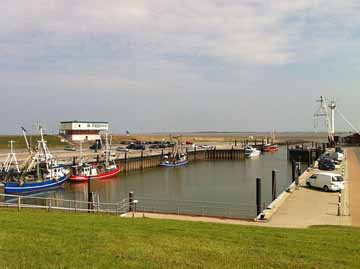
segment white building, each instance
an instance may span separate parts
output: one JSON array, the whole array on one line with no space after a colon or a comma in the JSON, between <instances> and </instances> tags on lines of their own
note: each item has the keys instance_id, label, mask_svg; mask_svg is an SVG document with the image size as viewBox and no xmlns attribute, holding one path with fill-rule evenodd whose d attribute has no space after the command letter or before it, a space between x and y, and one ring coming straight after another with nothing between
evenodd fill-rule
<instances>
[{"instance_id":1,"label":"white building","mask_svg":"<svg viewBox=\"0 0 360 269\"><path fill-rule=\"evenodd\" d=\"M74 121L64 121L60 123L60 129L59 133L69 140L76 141L93 141L101 139L101 132L105 132L109 130L109 124L108 122Z\"/></svg>"}]
</instances>

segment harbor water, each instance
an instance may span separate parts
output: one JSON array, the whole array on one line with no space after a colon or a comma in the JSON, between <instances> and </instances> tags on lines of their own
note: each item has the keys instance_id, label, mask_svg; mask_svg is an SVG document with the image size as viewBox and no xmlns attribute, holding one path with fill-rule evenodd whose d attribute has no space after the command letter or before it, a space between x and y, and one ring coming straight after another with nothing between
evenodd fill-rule
<instances>
[{"instance_id":1,"label":"harbor water","mask_svg":"<svg viewBox=\"0 0 360 269\"><path fill-rule=\"evenodd\" d=\"M216 216L239 218L252 218L256 216L256 178L262 178L262 202L265 207L271 203L272 197L271 174L273 169L277 171L277 196L291 184L291 165L287 160L286 147L281 147L278 153L263 153L258 157L252 159L238 160L195 161L183 167L171 168L157 168L126 174L121 174L117 177L105 180L91 180L91 191L96 192L101 202L109 203L118 202L127 197L129 192L133 190L135 199L139 201L137 205L137 210L156 212ZM31 195L33 196L48 197L73 200L87 200L88 194L88 184L67 182L64 187L56 190Z\"/></svg>"}]
</instances>

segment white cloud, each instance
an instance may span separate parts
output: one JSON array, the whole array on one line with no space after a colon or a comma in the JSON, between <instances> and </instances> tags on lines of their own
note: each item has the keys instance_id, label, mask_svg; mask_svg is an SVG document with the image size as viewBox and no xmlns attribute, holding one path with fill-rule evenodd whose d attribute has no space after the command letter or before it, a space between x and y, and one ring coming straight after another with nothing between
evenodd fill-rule
<instances>
[{"instance_id":1,"label":"white cloud","mask_svg":"<svg viewBox=\"0 0 360 269\"><path fill-rule=\"evenodd\" d=\"M321 55L333 53L340 46L354 46L353 32L360 26L358 1L324 0L304 0L290 1L280 0L212 1L208 0L184 1L155 0L151 1L85 0L72 1L68 0L60 1L41 0L5 1L0 2L2 13L0 20L0 56L12 57L17 53L22 57L40 57L47 53L59 52L80 54L102 38L107 40L109 46L90 52L101 54L108 49L110 54L114 52L131 50L156 57L163 54L196 55L213 58L221 61L257 64L284 64L301 60L310 53L312 57L317 54Z\"/></svg>"}]
</instances>

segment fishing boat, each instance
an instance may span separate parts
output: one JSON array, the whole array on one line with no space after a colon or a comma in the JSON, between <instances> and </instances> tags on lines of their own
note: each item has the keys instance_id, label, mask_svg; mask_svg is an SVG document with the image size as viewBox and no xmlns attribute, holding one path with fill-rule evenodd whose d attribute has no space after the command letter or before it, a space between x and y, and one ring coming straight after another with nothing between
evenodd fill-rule
<instances>
[{"instance_id":1,"label":"fishing boat","mask_svg":"<svg viewBox=\"0 0 360 269\"><path fill-rule=\"evenodd\" d=\"M265 152L277 152L279 149L278 145L274 144L272 144L268 143L270 144L265 144L262 149Z\"/></svg>"},{"instance_id":2,"label":"fishing boat","mask_svg":"<svg viewBox=\"0 0 360 269\"><path fill-rule=\"evenodd\" d=\"M171 153L170 155L165 155L164 158L163 162L161 162L160 166L165 167L176 167L185 165L188 163L187 156L184 154L176 154L174 157Z\"/></svg>"},{"instance_id":3,"label":"fishing boat","mask_svg":"<svg viewBox=\"0 0 360 269\"><path fill-rule=\"evenodd\" d=\"M38 141L38 146L36 151L34 153L28 142L24 129L23 129L26 142L30 154L23 164L23 169L19 169L17 165L18 174L10 173L6 174L5 180L3 183L5 193L10 194L28 193L49 190L63 185L68 178L69 171L62 165L57 164L55 157L50 153L43 135L43 128L39 125L40 137L40 141ZM16 155L12 148L12 154Z\"/></svg>"},{"instance_id":4,"label":"fishing boat","mask_svg":"<svg viewBox=\"0 0 360 269\"><path fill-rule=\"evenodd\" d=\"M93 163L95 164L82 163L82 145L80 142L80 164L73 166L73 171L72 175L68 178L73 182L84 182L90 179L107 179L115 176L120 173L121 167L116 165L114 160L112 158L111 150L110 145L108 141L108 134L106 134L106 138L105 149L104 153L105 157L105 164Z\"/></svg>"},{"instance_id":5,"label":"fishing boat","mask_svg":"<svg viewBox=\"0 0 360 269\"><path fill-rule=\"evenodd\" d=\"M249 145L245 147L245 157L249 158L256 157L260 155L261 151Z\"/></svg>"},{"instance_id":6,"label":"fishing boat","mask_svg":"<svg viewBox=\"0 0 360 269\"><path fill-rule=\"evenodd\" d=\"M173 148L172 152L170 152L164 156L163 160L160 164L160 166L165 167L177 167L182 166L188 164L187 154L182 151L182 143L180 143L180 137L175 137L177 140L177 142Z\"/></svg>"},{"instance_id":7,"label":"fishing boat","mask_svg":"<svg viewBox=\"0 0 360 269\"><path fill-rule=\"evenodd\" d=\"M270 141L271 142L267 141L269 139L266 139L266 143L263 145L262 150L262 151L267 152L276 152L279 150L279 146L276 144L275 143L275 131L274 129L271 133L271 137Z\"/></svg>"}]
</instances>

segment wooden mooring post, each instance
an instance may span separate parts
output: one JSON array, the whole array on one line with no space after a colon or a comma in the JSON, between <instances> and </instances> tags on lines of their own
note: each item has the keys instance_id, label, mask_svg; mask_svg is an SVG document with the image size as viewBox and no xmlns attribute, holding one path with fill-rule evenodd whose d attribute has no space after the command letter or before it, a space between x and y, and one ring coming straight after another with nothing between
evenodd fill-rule
<instances>
[{"instance_id":1,"label":"wooden mooring post","mask_svg":"<svg viewBox=\"0 0 360 269\"><path fill-rule=\"evenodd\" d=\"M257 217L262 211L262 205L261 188L261 178L256 178L256 201Z\"/></svg>"},{"instance_id":2,"label":"wooden mooring post","mask_svg":"<svg viewBox=\"0 0 360 269\"><path fill-rule=\"evenodd\" d=\"M130 191L128 195L129 208L128 211L131 212L133 211L133 206L134 196L134 192L132 191Z\"/></svg>"},{"instance_id":3,"label":"wooden mooring post","mask_svg":"<svg viewBox=\"0 0 360 269\"><path fill-rule=\"evenodd\" d=\"M273 202L276 198L276 170L272 170L272 200Z\"/></svg>"}]
</instances>

